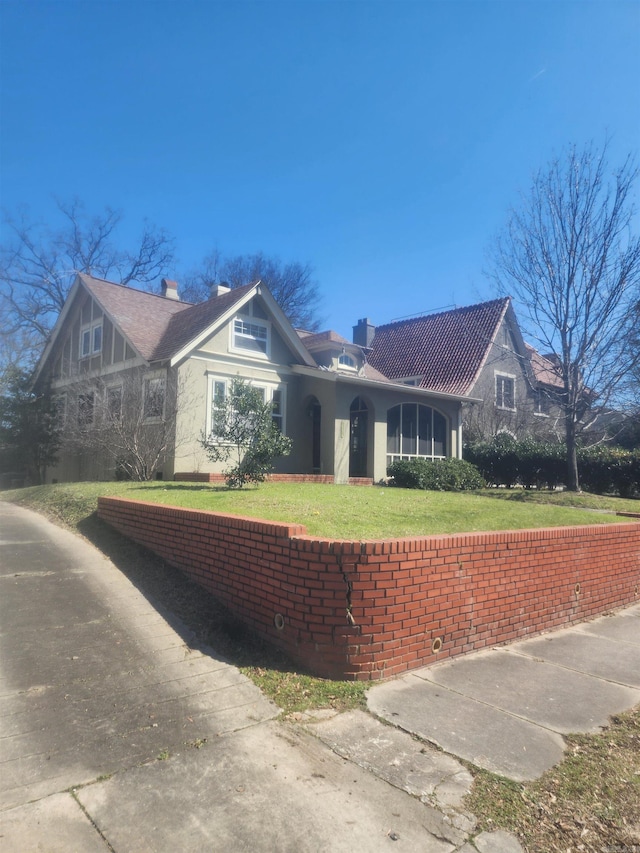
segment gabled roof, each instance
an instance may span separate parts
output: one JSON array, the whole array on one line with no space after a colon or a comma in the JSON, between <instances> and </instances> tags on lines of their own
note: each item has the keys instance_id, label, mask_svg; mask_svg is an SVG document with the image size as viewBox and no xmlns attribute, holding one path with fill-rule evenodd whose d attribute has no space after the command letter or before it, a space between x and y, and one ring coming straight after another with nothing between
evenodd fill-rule
<instances>
[{"instance_id":1,"label":"gabled roof","mask_svg":"<svg viewBox=\"0 0 640 853\"><path fill-rule=\"evenodd\" d=\"M95 278L86 274L79 274L78 278L87 290L124 335L139 355L149 362L156 359L155 353L161 341L166 337L171 321L175 316L186 312L194 306L158 295L126 286Z\"/></svg>"},{"instance_id":2,"label":"gabled roof","mask_svg":"<svg viewBox=\"0 0 640 853\"><path fill-rule=\"evenodd\" d=\"M439 392L465 395L470 393L485 362L498 329L510 306L510 299L507 297L470 306L396 322L377 327L368 360L372 366L391 379L400 379L404 377L421 377L421 387Z\"/></svg>"},{"instance_id":3,"label":"gabled roof","mask_svg":"<svg viewBox=\"0 0 640 853\"><path fill-rule=\"evenodd\" d=\"M555 365L551 358L542 355L534 348L530 344L525 344L529 353L533 372L535 378L538 383L558 389L564 389L564 386L559 367Z\"/></svg>"},{"instance_id":4,"label":"gabled roof","mask_svg":"<svg viewBox=\"0 0 640 853\"><path fill-rule=\"evenodd\" d=\"M237 307L256 287L256 283L233 289L228 292L198 304L188 306L186 310L172 316L168 326L163 335L158 341L153 353L153 360L160 360L173 357L192 341L197 339L227 313Z\"/></svg>"},{"instance_id":5,"label":"gabled roof","mask_svg":"<svg viewBox=\"0 0 640 853\"><path fill-rule=\"evenodd\" d=\"M92 297L140 357L149 362L171 360L176 363L186 357L224 322L228 321L241 306L259 293L269 310L274 324L302 362L309 365L315 364L284 314L267 289L259 282L236 288L199 304L191 304L104 280L83 273L78 274L39 363L37 374L41 371L79 291L83 289Z\"/></svg>"}]
</instances>

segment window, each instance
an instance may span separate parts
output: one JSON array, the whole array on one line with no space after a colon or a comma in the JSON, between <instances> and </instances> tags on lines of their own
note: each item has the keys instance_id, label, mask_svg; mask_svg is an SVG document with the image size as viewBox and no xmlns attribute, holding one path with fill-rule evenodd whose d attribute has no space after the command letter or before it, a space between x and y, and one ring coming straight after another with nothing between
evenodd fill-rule
<instances>
[{"instance_id":1,"label":"window","mask_svg":"<svg viewBox=\"0 0 640 853\"><path fill-rule=\"evenodd\" d=\"M144 379L144 401L143 412L145 420L159 420L164 416L165 396L166 381L164 376L148 377Z\"/></svg>"},{"instance_id":2,"label":"window","mask_svg":"<svg viewBox=\"0 0 640 853\"><path fill-rule=\"evenodd\" d=\"M283 402L283 390L280 388L275 388L272 392L272 414L273 422L281 433L284 433L283 425L284 421Z\"/></svg>"},{"instance_id":3,"label":"window","mask_svg":"<svg viewBox=\"0 0 640 853\"><path fill-rule=\"evenodd\" d=\"M549 416L549 396L543 391L539 389L534 391L534 414L544 416Z\"/></svg>"},{"instance_id":4,"label":"window","mask_svg":"<svg viewBox=\"0 0 640 853\"><path fill-rule=\"evenodd\" d=\"M94 419L94 403L95 397L94 392L87 392L79 395L78 399L77 420L80 427L88 426L92 424Z\"/></svg>"},{"instance_id":5,"label":"window","mask_svg":"<svg viewBox=\"0 0 640 853\"><path fill-rule=\"evenodd\" d=\"M341 354L339 357L339 365L343 367L354 369L356 368L356 363L353 357L347 354Z\"/></svg>"},{"instance_id":6,"label":"window","mask_svg":"<svg viewBox=\"0 0 640 853\"><path fill-rule=\"evenodd\" d=\"M496 390L496 408L505 409L515 411L515 377L510 375L502 374L495 374Z\"/></svg>"},{"instance_id":7,"label":"window","mask_svg":"<svg viewBox=\"0 0 640 853\"><path fill-rule=\"evenodd\" d=\"M81 329L80 344L80 358L86 358L101 352L102 346L102 322L91 325L85 326Z\"/></svg>"},{"instance_id":8,"label":"window","mask_svg":"<svg viewBox=\"0 0 640 853\"><path fill-rule=\"evenodd\" d=\"M65 424L66 418L67 398L66 394L60 394L52 397L52 407L51 405L52 416L57 426L61 427Z\"/></svg>"},{"instance_id":9,"label":"window","mask_svg":"<svg viewBox=\"0 0 640 853\"><path fill-rule=\"evenodd\" d=\"M113 422L120 422L122 415L122 386L115 386L113 387L108 387L106 393L106 407L108 419Z\"/></svg>"},{"instance_id":10,"label":"window","mask_svg":"<svg viewBox=\"0 0 640 853\"><path fill-rule=\"evenodd\" d=\"M268 325L249 318L235 318L233 326L233 346L234 348L260 354L267 355L268 351L269 335L269 329Z\"/></svg>"},{"instance_id":11,"label":"window","mask_svg":"<svg viewBox=\"0 0 640 853\"><path fill-rule=\"evenodd\" d=\"M284 386L261 385L253 384L264 402L270 402L272 406L272 415L273 421L280 431L285 435L285 390ZM211 402L209 422L207 426L207 433L216 436L216 423L224 409L224 403L231 385L231 380L212 378L210 386L210 398Z\"/></svg>"},{"instance_id":12,"label":"window","mask_svg":"<svg viewBox=\"0 0 640 853\"><path fill-rule=\"evenodd\" d=\"M447 422L445 417L438 411L428 406L412 403L404 403L389 409L387 415L387 447L388 463L400 459L407 459L415 457L430 458L446 457L447 447Z\"/></svg>"}]
</instances>

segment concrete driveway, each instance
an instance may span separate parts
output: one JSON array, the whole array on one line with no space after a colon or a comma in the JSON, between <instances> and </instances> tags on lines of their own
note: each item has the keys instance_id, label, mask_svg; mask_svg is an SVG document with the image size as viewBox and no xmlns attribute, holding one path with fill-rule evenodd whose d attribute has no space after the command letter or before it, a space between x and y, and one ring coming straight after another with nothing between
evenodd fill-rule
<instances>
[{"instance_id":1,"label":"concrete driveway","mask_svg":"<svg viewBox=\"0 0 640 853\"><path fill-rule=\"evenodd\" d=\"M360 712L338 716L321 714L294 722L277 720L278 711L237 669L193 641L185 627L160 611L96 549L79 537L58 528L36 514L0 501L0 847L4 853L35 851L143 853L147 851L296 851L366 851L401 850L431 853L479 850L508 853L522 849L507 833L481 834L470 847L476 819L464 811L463 800L472 778L458 761Z\"/></svg>"}]
</instances>

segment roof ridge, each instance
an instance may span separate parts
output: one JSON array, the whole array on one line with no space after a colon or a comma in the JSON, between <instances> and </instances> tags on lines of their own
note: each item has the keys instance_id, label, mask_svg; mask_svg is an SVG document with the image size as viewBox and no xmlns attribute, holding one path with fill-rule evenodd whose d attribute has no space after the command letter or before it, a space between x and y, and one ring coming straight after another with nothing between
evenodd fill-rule
<instances>
[{"instance_id":1,"label":"roof ridge","mask_svg":"<svg viewBox=\"0 0 640 853\"><path fill-rule=\"evenodd\" d=\"M509 301L510 297L499 297L495 299L469 305L456 307L452 309L439 311L428 314L422 314L404 319L401 319L376 326L376 330L396 326L406 325L429 319L462 313L466 311L474 310L501 303L503 304Z\"/></svg>"},{"instance_id":2,"label":"roof ridge","mask_svg":"<svg viewBox=\"0 0 640 853\"><path fill-rule=\"evenodd\" d=\"M81 272L76 274L82 278L93 282L102 283L115 287L120 288L158 298L166 301L166 297L159 293L136 287L120 282L115 282L111 280L98 277L86 272ZM178 304L190 307L200 303L194 303L183 300L171 300Z\"/></svg>"}]
</instances>

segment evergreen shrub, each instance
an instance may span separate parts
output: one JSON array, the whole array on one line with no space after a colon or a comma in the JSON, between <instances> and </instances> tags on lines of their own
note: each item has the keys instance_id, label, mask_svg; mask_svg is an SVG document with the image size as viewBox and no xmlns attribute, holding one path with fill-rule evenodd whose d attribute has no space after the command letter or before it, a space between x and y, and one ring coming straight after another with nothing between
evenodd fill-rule
<instances>
[{"instance_id":1,"label":"evergreen shrub","mask_svg":"<svg viewBox=\"0 0 640 853\"><path fill-rule=\"evenodd\" d=\"M435 460L425 459L399 460L391 464L388 469L389 485L403 488L442 491L460 491L484 488L485 482L475 465L460 459L449 458Z\"/></svg>"}]
</instances>

